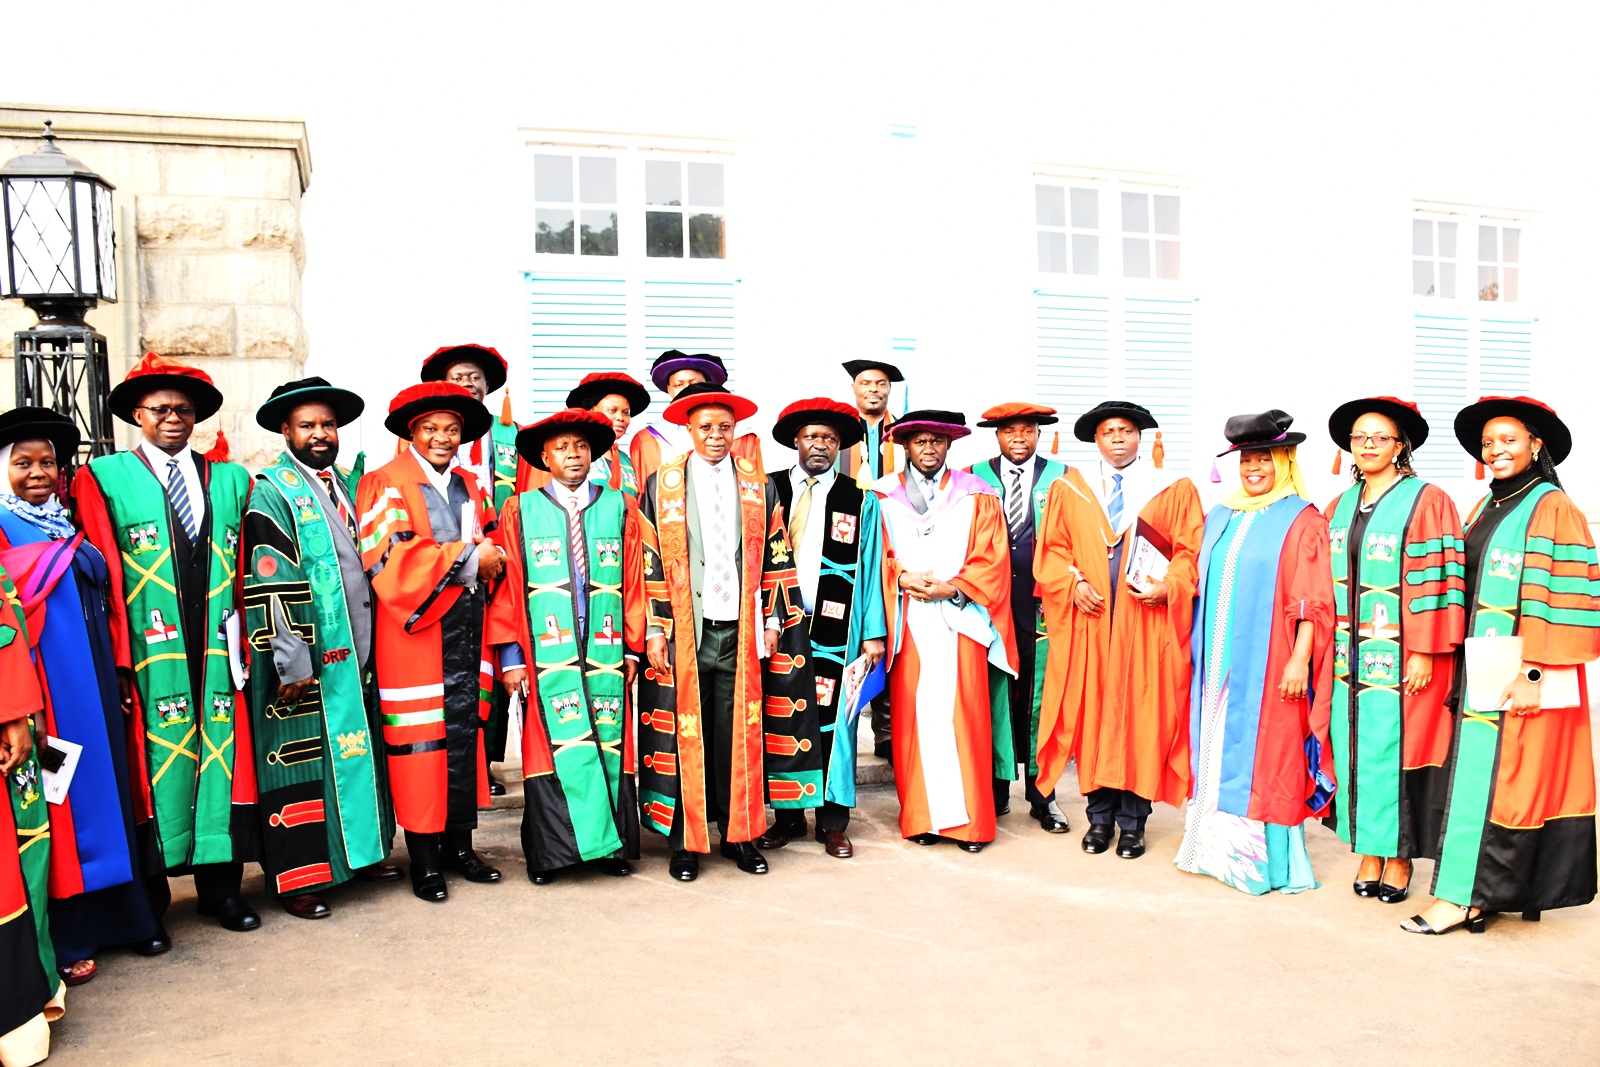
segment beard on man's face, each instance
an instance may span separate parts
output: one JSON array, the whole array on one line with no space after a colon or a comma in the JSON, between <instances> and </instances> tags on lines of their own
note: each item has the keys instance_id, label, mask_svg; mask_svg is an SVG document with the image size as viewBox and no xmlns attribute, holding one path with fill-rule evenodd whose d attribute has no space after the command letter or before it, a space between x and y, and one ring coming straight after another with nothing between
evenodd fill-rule
<instances>
[{"instance_id":1,"label":"beard on man's face","mask_svg":"<svg viewBox=\"0 0 1600 1067\"><path fill-rule=\"evenodd\" d=\"M324 450L314 450L309 445L301 447L289 446L290 452L296 459L307 467L315 471L323 470L333 466L337 458L337 447L328 447Z\"/></svg>"}]
</instances>

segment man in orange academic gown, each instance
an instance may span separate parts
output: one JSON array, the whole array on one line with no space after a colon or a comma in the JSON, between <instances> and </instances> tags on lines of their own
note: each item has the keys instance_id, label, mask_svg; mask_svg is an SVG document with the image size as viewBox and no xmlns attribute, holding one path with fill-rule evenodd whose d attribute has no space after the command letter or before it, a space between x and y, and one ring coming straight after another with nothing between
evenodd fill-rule
<instances>
[{"instance_id":1,"label":"man in orange academic gown","mask_svg":"<svg viewBox=\"0 0 1600 1067\"><path fill-rule=\"evenodd\" d=\"M1036 550L1035 566L1049 639L1039 726L1039 789L1052 789L1070 759L1077 759L1080 790L1086 795L1089 824L1082 847L1093 855L1109 850L1114 825L1120 828L1117 855L1132 859L1144 854L1144 825L1155 800L1182 806L1189 788L1188 719L1190 677L1190 630L1204 517L1193 482L1166 472L1140 456L1141 434L1158 426L1146 407L1110 400L1082 415L1073 427L1078 440L1097 444L1103 459L1091 469L1072 467L1052 485ZM1129 563L1152 557L1145 545L1160 555L1153 573L1130 572Z\"/></svg>"},{"instance_id":2,"label":"man in orange academic gown","mask_svg":"<svg viewBox=\"0 0 1600 1067\"><path fill-rule=\"evenodd\" d=\"M901 835L927 846L947 837L969 852L980 852L996 833L993 778L1015 779L1006 676L1016 677L1018 659L1011 621L1009 540L1000 497L976 475L947 467L949 443L970 433L961 412L926 409L904 414L890 432L906 451L906 470L883 477L872 487L880 497L887 549L884 575L890 649L889 676L896 785L901 807Z\"/></svg>"},{"instance_id":3,"label":"man in orange academic gown","mask_svg":"<svg viewBox=\"0 0 1600 1067\"><path fill-rule=\"evenodd\" d=\"M481 727L488 717L487 692L494 685L483 641L487 586L501 575L505 556L488 537L497 527L489 496L459 458L460 444L488 433L491 416L470 390L447 382L426 382L406 388L391 403L385 427L410 443L402 454L363 478L356 493L362 560L379 605L374 630L376 672L386 757L396 821L405 831L414 894L433 903L447 899L444 869L456 870L472 882L499 882L500 872L482 861L471 847L477 809L489 805Z\"/></svg>"},{"instance_id":4,"label":"man in orange academic gown","mask_svg":"<svg viewBox=\"0 0 1600 1067\"><path fill-rule=\"evenodd\" d=\"M693 442L686 428L673 422L664 415L636 431L629 449L629 457L637 483L641 490L651 475L665 463L686 455L693 450ZM670 349L656 358L651 369L651 381L673 402L690 385L707 383L722 387L730 375L721 358L710 353L688 354ZM733 443L732 454L759 465L761 458L760 440L754 433L744 433Z\"/></svg>"}]
</instances>

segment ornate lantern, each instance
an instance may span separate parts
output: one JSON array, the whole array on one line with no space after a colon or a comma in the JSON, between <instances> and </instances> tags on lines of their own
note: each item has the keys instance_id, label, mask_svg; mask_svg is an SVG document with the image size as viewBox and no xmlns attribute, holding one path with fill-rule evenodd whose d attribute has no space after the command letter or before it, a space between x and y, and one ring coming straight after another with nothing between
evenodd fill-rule
<instances>
[{"instance_id":1,"label":"ornate lantern","mask_svg":"<svg viewBox=\"0 0 1600 1067\"><path fill-rule=\"evenodd\" d=\"M106 398L110 390L106 340L85 323L83 315L101 301L116 302L117 282L112 185L55 145L55 135L48 120L40 149L0 166L0 216L4 222L4 261L0 265L0 298L19 299L39 315L40 325L15 335L17 405L47 406L72 418L83 434L85 452L91 457L115 450Z\"/></svg>"}]
</instances>

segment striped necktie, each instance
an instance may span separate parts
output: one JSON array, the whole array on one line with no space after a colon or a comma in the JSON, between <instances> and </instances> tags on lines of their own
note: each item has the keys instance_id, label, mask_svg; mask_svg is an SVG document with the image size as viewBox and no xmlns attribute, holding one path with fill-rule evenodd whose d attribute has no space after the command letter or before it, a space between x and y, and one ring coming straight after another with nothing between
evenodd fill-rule
<instances>
[{"instance_id":1,"label":"striped necktie","mask_svg":"<svg viewBox=\"0 0 1600 1067\"><path fill-rule=\"evenodd\" d=\"M332 471L323 470L316 473L322 482L329 498L333 502L340 517L352 534L356 535L357 531L342 497L336 491Z\"/></svg>"},{"instance_id":2,"label":"striped necktie","mask_svg":"<svg viewBox=\"0 0 1600 1067\"><path fill-rule=\"evenodd\" d=\"M1120 529L1124 508L1124 502L1122 486L1123 475L1119 473L1113 473L1114 488L1108 506L1108 515L1114 533Z\"/></svg>"},{"instance_id":3,"label":"striped necktie","mask_svg":"<svg viewBox=\"0 0 1600 1067\"><path fill-rule=\"evenodd\" d=\"M1006 504L1007 523L1012 533L1016 534L1024 527L1026 518L1026 498L1022 486L1022 468L1013 467L1008 472L1012 478L1012 482L1007 491Z\"/></svg>"},{"instance_id":4,"label":"striped necktie","mask_svg":"<svg viewBox=\"0 0 1600 1067\"><path fill-rule=\"evenodd\" d=\"M192 503L189 496L186 481L181 471L176 457L171 457L168 462L167 492L174 511L185 531L191 544L198 538L199 524L195 517Z\"/></svg>"},{"instance_id":5,"label":"striped necktie","mask_svg":"<svg viewBox=\"0 0 1600 1067\"><path fill-rule=\"evenodd\" d=\"M566 506L568 514L569 540L574 572L580 584L587 584L587 560L583 526L581 517L582 505L577 496L569 494L566 498Z\"/></svg>"}]
</instances>

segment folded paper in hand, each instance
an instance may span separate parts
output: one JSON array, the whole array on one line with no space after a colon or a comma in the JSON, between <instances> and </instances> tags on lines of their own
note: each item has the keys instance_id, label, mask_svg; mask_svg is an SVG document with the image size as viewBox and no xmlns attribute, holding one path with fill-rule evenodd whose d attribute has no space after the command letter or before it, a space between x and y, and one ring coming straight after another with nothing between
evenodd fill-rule
<instances>
[{"instance_id":1,"label":"folded paper in hand","mask_svg":"<svg viewBox=\"0 0 1600 1067\"><path fill-rule=\"evenodd\" d=\"M1523 640L1520 636L1492 636L1466 638L1467 705L1471 710L1486 711L1503 710L1507 703L1501 696L1521 671ZM1540 685L1540 708L1569 708L1579 706L1578 667L1545 667Z\"/></svg>"},{"instance_id":2,"label":"folded paper in hand","mask_svg":"<svg viewBox=\"0 0 1600 1067\"><path fill-rule=\"evenodd\" d=\"M1143 519L1139 519L1133 529L1125 549L1126 557L1126 573L1128 584L1141 593L1147 590L1151 581L1164 580L1170 565L1171 543Z\"/></svg>"}]
</instances>

